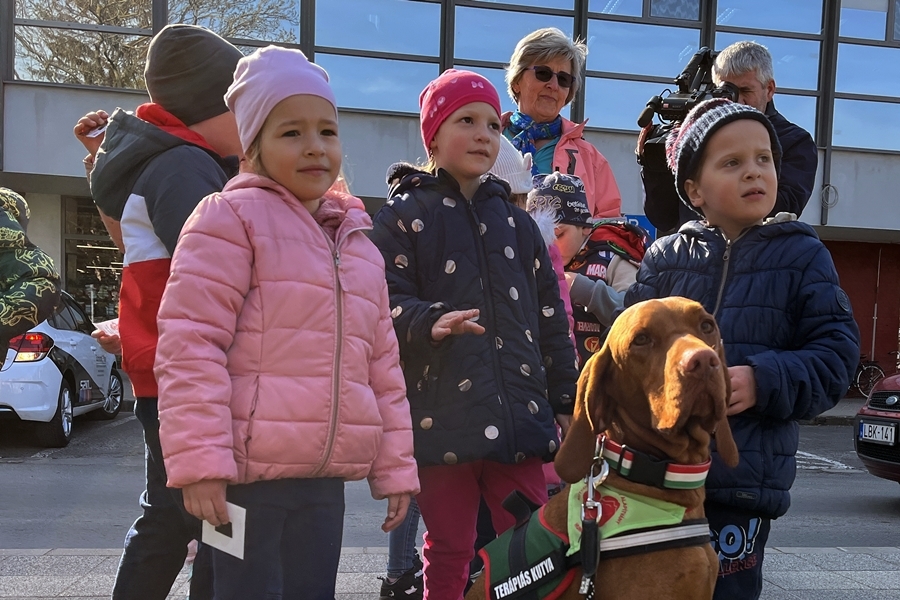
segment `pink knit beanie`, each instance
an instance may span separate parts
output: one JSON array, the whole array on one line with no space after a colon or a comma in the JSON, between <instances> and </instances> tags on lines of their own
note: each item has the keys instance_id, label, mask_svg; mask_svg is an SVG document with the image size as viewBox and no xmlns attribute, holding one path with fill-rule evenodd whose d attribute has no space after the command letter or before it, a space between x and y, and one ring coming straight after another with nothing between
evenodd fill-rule
<instances>
[{"instance_id":1,"label":"pink knit beanie","mask_svg":"<svg viewBox=\"0 0 900 600\"><path fill-rule=\"evenodd\" d=\"M441 124L455 111L464 105L476 102L485 102L492 106L499 116L501 112L499 96L494 86L482 75L470 71L449 69L430 82L422 92L419 99L422 136L426 151L430 151L430 146Z\"/></svg>"},{"instance_id":2,"label":"pink knit beanie","mask_svg":"<svg viewBox=\"0 0 900 600\"><path fill-rule=\"evenodd\" d=\"M225 101L228 107L235 115L242 148L246 151L258 134L272 109L280 102L290 96L304 94L319 96L334 105L337 118L336 100L329 83L328 74L323 68L310 62L300 50L269 46L258 50L238 62L234 75L234 80L225 95Z\"/></svg>"}]
</instances>

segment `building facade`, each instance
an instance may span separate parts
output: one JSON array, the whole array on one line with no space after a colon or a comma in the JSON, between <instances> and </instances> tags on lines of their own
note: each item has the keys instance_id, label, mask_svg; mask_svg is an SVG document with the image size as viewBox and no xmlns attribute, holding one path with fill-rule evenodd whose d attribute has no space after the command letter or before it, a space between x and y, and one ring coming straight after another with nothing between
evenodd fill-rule
<instances>
[{"instance_id":1,"label":"building facade","mask_svg":"<svg viewBox=\"0 0 900 600\"><path fill-rule=\"evenodd\" d=\"M642 213L642 189L634 156L637 117L650 97L675 88L672 81L699 47L719 50L737 40L750 39L766 45L773 54L779 112L811 132L820 150L816 189L801 219L813 225L831 250L863 333L863 352L887 366L893 365L900 321L900 219L894 197L900 187L900 0L407 0L132 0L120 4L107 0L0 0L0 184L26 195L33 212L30 236L57 260L65 287L101 320L115 315L121 257L108 239L91 202L81 159L85 153L71 132L76 120L90 109L133 109L147 99L139 73L150 37L168 22L188 22L206 26L229 38L245 52L272 42L299 48L329 71L339 104L345 171L353 190L374 212L384 199L386 169L393 161L424 159L417 119L417 96L427 82L449 66L479 71L496 84L506 109L514 108L503 81L503 70L518 39L536 28L554 26L588 43L586 83L563 115L578 121L589 119L586 136L609 160L622 192L624 213Z\"/></svg>"}]
</instances>

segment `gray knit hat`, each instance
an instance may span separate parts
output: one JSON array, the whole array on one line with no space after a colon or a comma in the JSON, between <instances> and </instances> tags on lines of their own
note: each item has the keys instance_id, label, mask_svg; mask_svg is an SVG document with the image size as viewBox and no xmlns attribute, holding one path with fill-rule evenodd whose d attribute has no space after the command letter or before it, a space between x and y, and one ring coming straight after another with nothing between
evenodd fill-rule
<instances>
[{"instance_id":1,"label":"gray knit hat","mask_svg":"<svg viewBox=\"0 0 900 600\"><path fill-rule=\"evenodd\" d=\"M682 201L695 212L703 213L692 205L685 190L685 181L694 177L699 169L707 143L714 133L727 124L740 119L750 119L758 121L765 126L769 134L776 173L780 177L781 155L781 146L774 128L766 115L752 107L721 98L716 98L701 103L691 110L680 127L672 131L666 141L666 150L668 166L675 176L677 192Z\"/></svg>"},{"instance_id":2,"label":"gray knit hat","mask_svg":"<svg viewBox=\"0 0 900 600\"><path fill-rule=\"evenodd\" d=\"M228 112L224 96L233 79L235 68L243 54L233 45L206 28L191 25L173 24L165 27L152 39L148 51L144 73L145 81L151 100L159 105L189 126Z\"/></svg>"}]
</instances>

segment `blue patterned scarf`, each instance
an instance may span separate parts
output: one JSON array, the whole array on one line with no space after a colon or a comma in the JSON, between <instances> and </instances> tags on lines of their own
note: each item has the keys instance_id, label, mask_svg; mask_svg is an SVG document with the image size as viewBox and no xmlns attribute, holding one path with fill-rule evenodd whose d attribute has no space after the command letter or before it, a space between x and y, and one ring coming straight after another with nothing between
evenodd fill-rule
<instances>
[{"instance_id":1,"label":"blue patterned scarf","mask_svg":"<svg viewBox=\"0 0 900 600\"><path fill-rule=\"evenodd\" d=\"M530 152L534 160L537 150L534 143L538 140L553 139L561 137L562 131L562 117L558 116L554 121L547 123L535 123L532 118L516 110L510 117L509 130L514 136L511 142L523 155ZM532 175L538 175L536 161L533 160L532 168Z\"/></svg>"}]
</instances>

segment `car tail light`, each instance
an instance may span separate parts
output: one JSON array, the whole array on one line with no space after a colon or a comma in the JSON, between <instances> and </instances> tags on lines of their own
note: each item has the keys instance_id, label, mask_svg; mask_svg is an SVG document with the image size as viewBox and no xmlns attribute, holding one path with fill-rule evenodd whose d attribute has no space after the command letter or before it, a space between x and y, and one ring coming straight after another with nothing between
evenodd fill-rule
<instances>
[{"instance_id":1,"label":"car tail light","mask_svg":"<svg viewBox=\"0 0 900 600\"><path fill-rule=\"evenodd\" d=\"M9 343L9 348L17 353L14 362L33 362L41 360L45 358L54 345L53 339L44 333L26 333L11 339Z\"/></svg>"}]
</instances>

